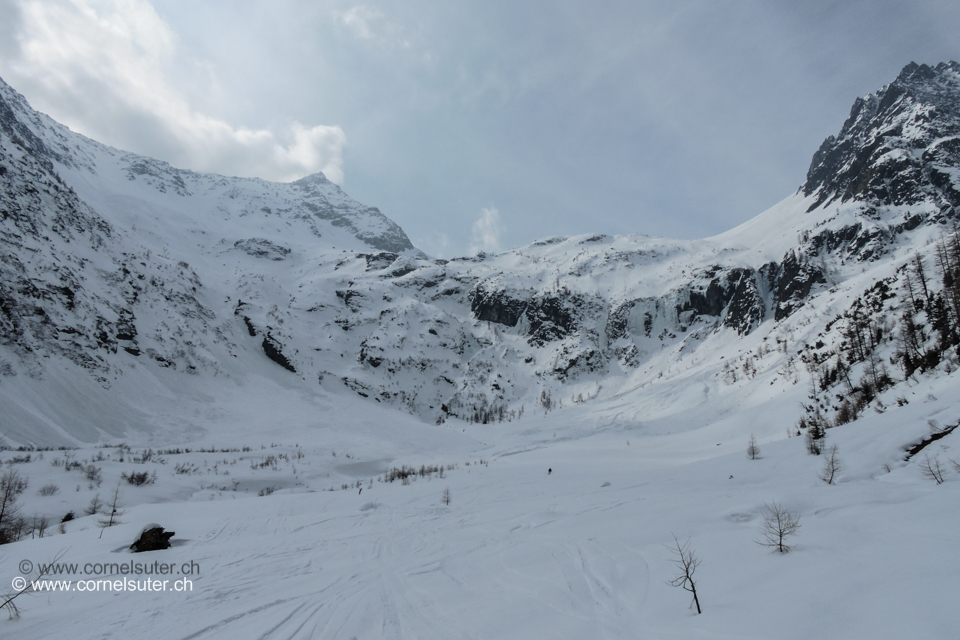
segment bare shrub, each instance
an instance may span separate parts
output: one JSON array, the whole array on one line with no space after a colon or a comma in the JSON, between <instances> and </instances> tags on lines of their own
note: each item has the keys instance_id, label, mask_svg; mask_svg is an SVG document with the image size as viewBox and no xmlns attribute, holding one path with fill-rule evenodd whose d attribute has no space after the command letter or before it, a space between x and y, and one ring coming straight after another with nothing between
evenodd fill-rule
<instances>
[{"instance_id":1,"label":"bare shrub","mask_svg":"<svg viewBox=\"0 0 960 640\"><path fill-rule=\"evenodd\" d=\"M45 535L49 527L49 521L47 517L34 514L28 527L30 528L32 537L41 538Z\"/></svg>"},{"instance_id":2,"label":"bare shrub","mask_svg":"<svg viewBox=\"0 0 960 640\"><path fill-rule=\"evenodd\" d=\"M151 461L162 463L166 462L165 461L157 457L155 452L150 448L149 448L142 451L139 456L134 455L132 458L132 462L140 464L144 464Z\"/></svg>"},{"instance_id":3,"label":"bare shrub","mask_svg":"<svg viewBox=\"0 0 960 640\"><path fill-rule=\"evenodd\" d=\"M785 542L788 537L795 535L801 526L798 514L792 513L783 509L780 503L774 502L764 505L763 521L760 527L761 540L755 541L760 545L773 548L782 553L786 553L791 549Z\"/></svg>"},{"instance_id":4,"label":"bare shrub","mask_svg":"<svg viewBox=\"0 0 960 640\"><path fill-rule=\"evenodd\" d=\"M145 471L141 472L131 472L130 474L122 473L120 476L130 484L136 486L141 486L155 483L156 477L156 472L149 473Z\"/></svg>"},{"instance_id":5,"label":"bare shrub","mask_svg":"<svg viewBox=\"0 0 960 640\"><path fill-rule=\"evenodd\" d=\"M441 501L446 505L449 506L451 499L451 495L450 488L446 487L443 492Z\"/></svg>"},{"instance_id":6,"label":"bare shrub","mask_svg":"<svg viewBox=\"0 0 960 640\"><path fill-rule=\"evenodd\" d=\"M98 487L99 487L102 482L102 473L101 468L91 464L90 464L83 468L84 477L90 482Z\"/></svg>"},{"instance_id":7,"label":"bare shrub","mask_svg":"<svg viewBox=\"0 0 960 640\"><path fill-rule=\"evenodd\" d=\"M755 436L752 433L749 438L746 452L749 459L754 460L761 458L760 449L756 442Z\"/></svg>"},{"instance_id":8,"label":"bare shrub","mask_svg":"<svg viewBox=\"0 0 960 640\"><path fill-rule=\"evenodd\" d=\"M59 487L54 484L43 485L37 492L37 495L44 497L48 496L52 496L59 492Z\"/></svg>"},{"instance_id":9,"label":"bare shrub","mask_svg":"<svg viewBox=\"0 0 960 640\"><path fill-rule=\"evenodd\" d=\"M85 508L84 513L87 515L94 515L102 512L104 505L103 501L100 498L99 494L96 494L91 500L87 507Z\"/></svg>"},{"instance_id":10,"label":"bare shrub","mask_svg":"<svg viewBox=\"0 0 960 640\"><path fill-rule=\"evenodd\" d=\"M269 467L273 470L278 470L278 460L276 456L272 455L268 455L259 462L251 461L251 469L255 470Z\"/></svg>"},{"instance_id":11,"label":"bare shrub","mask_svg":"<svg viewBox=\"0 0 960 640\"><path fill-rule=\"evenodd\" d=\"M20 611L17 605L14 601L23 594L33 590L33 585L47 574L47 570L41 570L35 578L27 581L23 587L7 593L0 596L0 609L6 609L9 615L9 619L14 620L20 618ZM57 564L63 556L65 552L61 551L58 555L53 558L50 562L40 566L52 567Z\"/></svg>"},{"instance_id":12,"label":"bare shrub","mask_svg":"<svg viewBox=\"0 0 960 640\"><path fill-rule=\"evenodd\" d=\"M921 472L923 476L934 481L939 485L944 483L944 477L948 469L942 465L937 455L931 459L928 454L920 465Z\"/></svg>"}]
</instances>

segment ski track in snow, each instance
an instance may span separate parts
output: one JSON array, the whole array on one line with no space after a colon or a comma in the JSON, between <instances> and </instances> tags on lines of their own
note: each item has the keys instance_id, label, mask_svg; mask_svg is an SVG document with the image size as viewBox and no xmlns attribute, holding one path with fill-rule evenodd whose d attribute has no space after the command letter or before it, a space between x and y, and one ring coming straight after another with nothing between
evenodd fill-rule
<instances>
[{"instance_id":1,"label":"ski track in snow","mask_svg":"<svg viewBox=\"0 0 960 640\"><path fill-rule=\"evenodd\" d=\"M605 621L643 602L625 602L618 588L624 570L615 557L590 540L583 543L539 542L530 534L541 527L562 528L560 519L550 517L515 527L500 536L473 542L451 558L440 540L448 536L455 538L468 520L461 517L441 526L442 513L425 517L418 509L405 514L401 510L381 507L369 515L353 516L347 537L327 538L317 546L297 546L296 532L315 528L330 520L311 522L290 530L278 530L265 521L263 531L249 532L245 526L235 527L227 535L228 540L250 535L284 536L285 546L294 548L281 554L261 553L216 568L220 580L233 586L201 601L201 609L217 611L236 600L259 601L271 587L258 578L258 574L283 575L284 583L298 582L297 597L277 599L254 609L228 615L183 638L224 637L289 638L340 638L346 623L363 621L379 638L411 638L403 629L417 628L416 637L484 637L473 634L450 634L457 626L455 618L439 609L434 601L435 582L461 588L479 578L493 581L495 591L503 590L512 602L520 602L551 617L570 615L578 626L593 637L621 637L626 630L615 624L615 633L607 633ZM337 557L356 553L371 549L369 558L353 558L363 563L335 576L330 570L309 571L316 553ZM491 569L482 576L460 576L448 564L462 566L478 563ZM556 580L553 589L562 596L558 603L542 597L535 583ZM252 574L246 568L252 564L261 568ZM644 562L641 582L648 582ZM579 518L583 513L574 513L570 517Z\"/></svg>"}]
</instances>

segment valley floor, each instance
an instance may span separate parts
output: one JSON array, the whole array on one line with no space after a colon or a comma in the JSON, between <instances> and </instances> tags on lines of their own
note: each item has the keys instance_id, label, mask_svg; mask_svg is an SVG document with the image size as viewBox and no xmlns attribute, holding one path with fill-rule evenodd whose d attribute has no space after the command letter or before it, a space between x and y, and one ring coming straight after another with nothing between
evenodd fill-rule
<instances>
[{"instance_id":1,"label":"valley floor","mask_svg":"<svg viewBox=\"0 0 960 640\"><path fill-rule=\"evenodd\" d=\"M929 434L928 422L955 424L960 377L951 375L914 384L906 403L828 431L827 444L837 444L845 467L834 486L817 479L823 463L772 417L778 404L798 401L799 389L784 394L786 399L690 428L689 418L625 419L610 401L598 408L588 404L499 425L423 425L397 413L352 402L325 423L340 422L341 428L319 428L306 409L286 416L284 425L265 430L253 412L231 440L191 442L192 452L163 451L154 438L152 459L137 464L145 447L32 452L30 462L9 462L23 452L3 451L0 458L31 482L23 498L23 514L76 512L61 535L55 523L43 538L23 540L0 548L0 575L5 590L21 572L20 561L78 563L162 562L196 567L189 576L173 574L164 592L78 592L77 581L124 576L63 575L50 578L73 581L71 591L29 592L18 598L20 619L0 620L0 636L28 638L595 638L870 638L947 638L956 635L960 478L948 460L960 460L959 433L938 440L911 462L903 462L903 447ZM775 501L800 516L802 526L784 555L757 544L764 505ZM121 483L122 524L104 529L82 511L95 493L108 500L123 472L156 472L156 481L141 487ZM666 583L677 575L669 548L674 534L703 560L695 575L703 613L696 615L687 593ZM176 533L174 548L138 555L125 550L145 525L153 521ZM434 465L445 469L405 483L381 481L389 467ZM942 486L924 478L917 464L936 455L949 471ZM72 460L103 469L100 487L62 465ZM755 431L763 457L748 461L744 433ZM186 576L193 584L187 592L174 592L173 581ZM38 496L39 487L57 484L56 495Z\"/></svg>"}]
</instances>

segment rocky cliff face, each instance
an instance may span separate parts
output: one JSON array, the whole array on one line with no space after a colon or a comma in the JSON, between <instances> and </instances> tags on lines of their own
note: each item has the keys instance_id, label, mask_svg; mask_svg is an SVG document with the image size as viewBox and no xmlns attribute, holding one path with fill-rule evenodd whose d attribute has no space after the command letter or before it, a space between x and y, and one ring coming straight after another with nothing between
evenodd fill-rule
<instances>
[{"instance_id":1,"label":"rocky cliff face","mask_svg":"<svg viewBox=\"0 0 960 640\"><path fill-rule=\"evenodd\" d=\"M721 344L794 343L797 332L831 332L828 313L800 313L816 304L841 305L838 296L886 276L914 250L921 251L955 221L960 161L960 65L951 63L930 67L909 64L892 84L857 102L838 136L827 139L815 156L805 184L784 202L732 232L700 241L674 241L640 236L551 238L502 254L432 261L415 249L401 229L377 210L355 202L320 174L286 184L194 173L104 146L73 133L33 110L11 89L0 82L0 370L5 376L40 376L62 358L102 383L158 369L220 377L243 367L266 366L316 391L357 394L371 401L397 405L435 422L455 417L481 421L509 419L526 407L554 408L562 397L582 398L622 384L642 385L690 357L729 373L731 362L714 355Z\"/></svg>"},{"instance_id":2,"label":"rocky cliff face","mask_svg":"<svg viewBox=\"0 0 960 640\"><path fill-rule=\"evenodd\" d=\"M955 221L960 198L957 183L960 150L960 64L949 61L933 67L912 63L906 66L892 83L875 93L856 100L839 134L828 137L814 155L802 193L812 199L808 211L855 203L859 205L859 218L842 227L819 232L813 230L808 239L808 252L828 252L859 261L879 259L898 237L923 225L948 225Z\"/></svg>"},{"instance_id":3,"label":"rocky cliff face","mask_svg":"<svg viewBox=\"0 0 960 640\"><path fill-rule=\"evenodd\" d=\"M957 206L959 193L954 182L960 145L960 64L949 62L932 67L912 63L906 66L892 83L875 93L856 100L839 134L826 139L814 156L803 189L805 195L816 197L810 208L822 206L836 200L843 202L855 200L874 206L896 206L916 204L930 200L946 215Z\"/></svg>"}]
</instances>

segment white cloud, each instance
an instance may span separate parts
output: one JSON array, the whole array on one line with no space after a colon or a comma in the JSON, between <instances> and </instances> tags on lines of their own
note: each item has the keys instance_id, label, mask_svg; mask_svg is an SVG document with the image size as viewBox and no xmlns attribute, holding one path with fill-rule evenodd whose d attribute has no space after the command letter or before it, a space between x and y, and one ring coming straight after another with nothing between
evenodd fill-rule
<instances>
[{"instance_id":1,"label":"white cloud","mask_svg":"<svg viewBox=\"0 0 960 640\"><path fill-rule=\"evenodd\" d=\"M366 5L357 5L346 11L335 11L333 16L358 38L375 42L383 45L407 48L411 46L409 41L404 37L403 29L400 25L390 22L379 9L370 7Z\"/></svg>"},{"instance_id":2,"label":"white cloud","mask_svg":"<svg viewBox=\"0 0 960 640\"><path fill-rule=\"evenodd\" d=\"M373 23L384 20L382 12L377 9L369 7L365 5L358 5L344 12L335 12L338 19L352 31L357 36L363 39L374 39L374 28Z\"/></svg>"},{"instance_id":3,"label":"white cloud","mask_svg":"<svg viewBox=\"0 0 960 640\"><path fill-rule=\"evenodd\" d=\"M482 208L479 218L473 223L470 253L475 253L479 251L490 252L495 252L500 250L500 238L502 231L500 216L498 209L494 207Z\"/></svg>"},{"instance_id":4,"label":"white cloud","mask_svg":"<svg viewBox=\"0 0 960 640\"><path fill-rule=\"evenodd\" d=\"M177 54L177 37L147 0L20 0L19 51L7 66L12 75L6 79L30 97L36 107L49 113L72 128L111 145L164 159L175 165L196 170L287 181L321 170L334 182L343 183L342 154L347 137L339 126L305 126L296 121L276 130L240 128L196 111L178 88L170 72Z\"/></svg>"}]
</instances>

